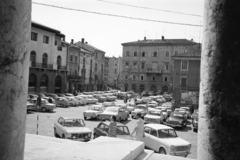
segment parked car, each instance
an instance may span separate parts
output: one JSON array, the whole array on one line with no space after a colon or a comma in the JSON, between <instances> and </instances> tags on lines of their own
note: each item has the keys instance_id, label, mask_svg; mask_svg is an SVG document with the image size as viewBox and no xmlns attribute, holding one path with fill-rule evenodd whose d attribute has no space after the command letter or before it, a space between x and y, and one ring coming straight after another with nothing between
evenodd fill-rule
<instances>
[{"instance_id":1,"label":"parked car","mask_svg":"<svg viewBox=\"0 0 240 160\"><path fill-rule=\"evenodd\" d=\"M28 95L30 99L29 100L33 99L37 99L38 97L38 95L36 94L28 94Z\"/></svg>"},{"instance_id":2,"label":"parked car","mask_svg":"<svg viewBox=\"0 0 240 160\"><path fill-rule=\"evenodd\" d=\"M76 100L77 100L79 105L86 105L87 103L87 101L83 98L79 96L75 96Z\"/></svg>"},{"instance_id":3,"label":"parked car","mask_svg":"<svg viewBox=\"0 0 240 160\"><path fill-rule=\"evenodd\" d=\"M199 110L197 109L196 108L191 116L192 120L193 119L199 116L198 115Z\"/></svg>"},{"instance_id":4,"label":"parked car","mask_svg":"<svg viewBox=\"0 0 240 160\"><path fill-rule=\"evenodd\" d=\"M112 115L116 116L117 121L128 120L129 114L129 112L125 109L127 108L121 107L109 107L107 108L103 111L103 112L99 114L99 119L102 120L110 120L110 118Z\"/></svg>"},{"instance_id":5,"label":"parked car","mask_svg":"<svg viewBox=\"0 0 240 160\"><path fill-rule=\"evenodd\" d=\"M142 119L147 113L148 111L148 107L144 104L139 104L139 106L138 104L132 112L131 111L131 116L132 118L136 118L136 116L138 113L142 113L141 114Z\"/></svg>"},{"instance_id":6,"label":"parked car","mask_svg":"<svg viewBox=\"0 0 240 160\"><path fill-rule=\"evenodd\" d=\"M189 107L180 107L180 109L182 109L186 110L187 118L191 118L191 114L190 109Z\"/></svg>"},{"instance_id":7,"label":"parked car","mask_svg":"<svg viewBox=\"0 0 240 160\"><path fill-rule=\"evenodd\" d=\"M135 104L130 103L126 105L128 106L126 107L130 115L135 108Z\"/></svg>"},{"instance_id":8,"label":"parked car","mask_svg":"<svg viewBox=\"0 0 240 160\"><path fill-rule=\"evenodd\" d=\"M162 106L158 106L154 109L162 110L164 119L165 122L168 117L167 108L167 107Z\"/></svg>"},{"instance_id":9,"label":"parked car","mask_svg":"<svg viewBox=\"0 0 240 160\"><path fill-rule=\"evenodd\" d=\"M144 116L144 119L145 123L153 123L162 124L164 120L163 113L161 110L155 109L151 109L153 110L148 110L147 114Z\"/></svg>"},{"instance_id":10,"label":"parked car","mask_svg":"<svg viewBox=\"0 0 240 160\"><path fill-rule=\"evenodd\" d=\"M113 107L117 105L113 102L105 102L101 105L106 108L109 107Z\"/></svg>"},{"instance_id":11,"label":"parked car","mask_svg":"<svg viewBox=\"0 0 240 160\"><path fill-rule=\"evenodd\" d=\"M168 126L160 124L146 124L144 127L145 138L144 136L143 141L144 142L146 147L151 149L161 154L165 154L175 156L179 156L188 157L186 156L190 153L191 145L190 143L184 140L179 137L178 136L174 129Z\"/></svg>"},{"instance_id":12,"label":"parked car","mask_svg":"<svg viewBox=\"0 0 240 160\"><path fill-rule=\"evenodd\" d=\"M86 120L88 118L92 119L93 118L99 119L99 113L102 113L104 111L104 107L103 107L100 105L91 105L93 106L89 106L88 109L83 112L84 119Z\"/></svg>"},{"instance_id":13,"label":"parked car","mask_svg":"<svg viewBox=\"0 0 240 160\"><path fill-rule=\"evenodd\" d=\"M103 94L102 96L106 97L106 101L108 101L112 102L116 100L117 98L117 97L110 94Z\"/></svg>"},{"instance_id":14,"label":"parked car","mask_svg":"<svg viewBox=\"0 0 240 160\"><path fill-rule=\"evenodd\" d=\"M80 141L89 141L91 138L92 134L91 130L87 127L86 128L85 123L82 119L73 117L65 118L67 117L60 117L57 122L54 123L54 133L55 137L60 137L66 139L70 139Z\"/></svg>"},{"instance_id":15,"label":"parked car","mask_svg":"<svg viewBox=\"0 0 240 160\"><path fill-rule=\"evenodd\" d=\"M31 110L46 112L47 111L52 112L55 108L56 110L56 105L52 103L49 103L48 100L41 98L41 104L40 108L36 107L33 109ZM36 105L37 103L37 99L33 99L29 101L31 102L29 103L32 103Z\"/></svg>"},{"instance_id":16,"label":"parked car","mask_svg":"<svg viewBox=\"0 0 240 160\"><path fill-rule=\"evenodd\" d=\"M172 112L168 119L167 119L165 124L172 127L181 127L183 128L187 126L187 115L185 113L181 112Z\"/></svg>"},{"instance_id":17,"label":"parked car","mask_svg":"<svg viewBox=\"0 0 240 160\"><path fill-rule=\"evenodd\" d=\"M27 101L27 112L32 111L30 110L35 110L37 106L35 105L37 104L33 103Z\"/></svg>"},{"instance_id":18,"label":"parked car","mask_svg":"<svg viewBox=\"0 0 240 160\"><path fill-rule=\"evenodd\" d=\"M93 137L94 139L100 136L108 136L108 133L110 121L103 121L105 122L100 122L96 128L94 128L93 135ZM133 139L130 135L130 134L129 130L127 126L121 123L118 123L117 121L117 127L116 131L117 137L118 138L130 140L134 140Z\"/></svg>"},{"instance_id":19,"label":"parked car","mask_svg":"<svg viewBox=\"0 0 240 160\"><path fill-rule=\"evenodd\" d=\"M127 96L127 92L119 92L117 95L118 100L119 99L123 99Z\"/></svg>"},{"instance_id":20,"label":"parked car","mask_svg":"<svg viewBox=\"0 0 240 160\"><path fill-rule=\"evenodd\" d=\"M100 94L96 94L95 93L94 98L98 99L99 102L103 102L107 101L107 98Z\"/></svg>"},{"instance_id":21,"label":"parked car","mask_svg":"<svg viewBox=\"0 0 240 160\"><path fill-rule=\"evenodd\" d=\"M187 116L187 111L184 109L179 108L175 108L174 112L181 112L186 114Z\"/></svg>"}]
</instances>

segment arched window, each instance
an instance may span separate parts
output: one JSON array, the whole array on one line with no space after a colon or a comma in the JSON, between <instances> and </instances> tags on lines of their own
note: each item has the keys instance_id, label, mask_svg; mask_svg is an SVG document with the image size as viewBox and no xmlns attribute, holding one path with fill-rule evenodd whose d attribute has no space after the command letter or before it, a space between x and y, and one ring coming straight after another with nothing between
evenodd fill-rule
<instances>
[{"instance_id":1,"label":"arched window","mask_svg":"<svg viewBox=\"0 0 240 160\"><path fill-rule=\"evenodd\" d=\"M60 54L57 58L57 69L61 69L61 57Z\"/></svg>"},{"instance_id":2,"label":"arched window","mask_svg":"<svg viewBox=\"0 0 240 160\"><path fill-rule=\"evenodd\" d=\"M128 84L125 84L124 86L125 92L128 91Z\"/></svg>"},{"instance_id":3,"label":"arched window","mask_svg":"<svg viewBox=\"0 0 240 160\"><path fill-rule=\"evenodd\" d=\"M79 57L75 56L75 63L77 63L78 58Z\"/></svg>"},{"instance_id":4,"label":"arched window","mask_svg":"<svg viewBox=\"0 0 240 160\"><path fill-rule=\"evenodd\" d=\"M140 91L141 94L145 89L145 86L144 85L140 85L139 89Z\"/></svg>"},{"instance_id":5,"label":"arched window","mask_svg":"<svg viewBox=\"0 0 240 160\"><path fill-rule=\"evenodd\" d=\"M163 86L162 89L163 93L166 92L168 92L168 87L167 86Z\"/></svg>"},{"instance_id":6,"label":"arched window","mask_svg":"<svg viewBox=\"0 0 240 160\"><path fill-rule=\"evenodd\" d=\"M47 53L44 53L42 57L42 66L43 68L47 68L47 65L48 57Z\"/></svg>"},{"instance_id":7,"label":"arched window","mask_svg":"<svg viewBox=\"0 0 240 160\"><path fill-rule=\"evenodd\" d=\"M62 80L61 76L57 75L59 76L56 76L55 81L55 93L61 93L61 84Z\"/></svg>"},{"instance_id":8,"label":"arched window","mask_svg":"<svg viewBox=\"0 0 240 160\"><path fill-rule=\"evenodd\" d=\"M155 85L152 85L150 89L150 91L156 91L157 89Z\"/></svg>"},{"instance_id":9,"label":"arched window","mask_svg":"<svg viewBox=\"0 0 240 160\"><path fill-rule=\"evenodd\" d=\"M136 85L134 83L132 86L132 89L135 93L136 91Z\"/></svg>"},{"instance_id":10,"label":"arched window","mask_svg":"<svg viewBox=\"0 0 240 160\"><path fill-rule=\"evenodd\" d=\"M34 67L36 66L36 52L35 51L31 51L30 56L31 66Z\"/></svg>"},{"instance_id":11,"label":"arched window","mask_svg":"<svg viewBox=\"0 0 240 160\"><path fill-rule=\"evenodd\" d=\"M47 74L46 76L45 74L41 76L40 83L40 92L47 92L48 84L48 79Z\"/></svg>"},{"instance_id":12,"label":"arched window","mask_svg":"<svg viewBox=\"0 0 240 160\"><path fill-rule=\"evenodd\" d=\"M28 92L31 93L35 93L36 91L36 78L35 74L30 74L29 77L29 83Z\"/></svg>"},{"instance_id":13,"label":"arched window","mask_svg":"<svg viewBox=\"0 0 240 160\"><path fill-rule=\"evenodd\" d=\"M83 57L83 65L85 65L85 57Z\"/></svg>"}]
</instances>

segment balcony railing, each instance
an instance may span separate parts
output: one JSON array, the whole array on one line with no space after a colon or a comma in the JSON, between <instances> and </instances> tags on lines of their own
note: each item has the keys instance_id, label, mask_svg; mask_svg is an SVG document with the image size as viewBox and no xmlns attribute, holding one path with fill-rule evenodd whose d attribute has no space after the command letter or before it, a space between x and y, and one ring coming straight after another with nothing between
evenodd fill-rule
<instances>
[{"instance_id":1,"label":"balcony railing","mask_svg":"<svg viewBox=\"0 0 240 160\"><path fill-rule=\"evenodd\" d=\"M65 66L57 65L57 69L63 70L67 70L67 67Z\"/></svg>"},{"instance_id":2,"label":"balcony railing","mask_svg":"<svg viewBox=\"0 0 240 160\"><path fill-rule=\"evenodd\" d=\"M147 73L162 73L162 70L158 69L156 69L148 68L147 71Z\"/></svg>"},{"instance_id":3,"label":"balcony railing","mask_svg":"<svg viewBox=\"0 0 240 160\"><path fill-rule=\"evenodd\" d=\"M78 80L82 81L82 77L77 75L68 75L67 78L69 80Z\"/></svg>"},{"instance_id":4,"label":"balcony railing","mask_svg":"<svg viewBox=\"0 0 240 160\"><path fill-rule=\"evenodd\" d=\"M49 64L41 63L31 62L31 63L30 67L35 68L40 68L51 69L66 70L67 70L67 67L65 66L57 65Z\"/></svg>"}]
</instances>

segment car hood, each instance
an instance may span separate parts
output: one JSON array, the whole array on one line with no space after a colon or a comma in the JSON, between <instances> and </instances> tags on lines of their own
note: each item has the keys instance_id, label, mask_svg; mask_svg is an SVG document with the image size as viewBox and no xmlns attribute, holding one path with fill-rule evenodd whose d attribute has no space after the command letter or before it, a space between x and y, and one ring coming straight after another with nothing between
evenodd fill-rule
<instances>
[{"instance_id":1,"label":"car hood","mask_svg":"<svg viewBox=\"0 0 240 160\"><path fill-rule=\"evenodd\" d=\"M178 137L174 138L161 138L161 140L159 140L166 144L177 146L185 146L190 144L190 143Z\"/></svg>"},{"instance_id":2,"label":"car hood","mask_svg":"<svg viewBox=\"0 0 240 160\"><path fill-rule=\"evenodd\" d=\"M98 113L100 111L92 110L87 110L83 112L87 113Z\"/></svg>"},{"instance_id":3,"label":"car hood","mask_svg":"<svg viewBox=\"0 0 240 160\"><path fill-rule=\"evenodd\" d=\"M102 112L104 113L100 113L100 115L117 115L117 113L115 112Z\"/></svg>"},{"instance_id":4,"label":"car hood","mask_svg":"<svg viewBox=\"0 0 240 160\"><path fill-rule=\"evenodd\" d=\"M147 118L160 119L160 116L154 115L146 115L145 117Z\"/></svg>"},{"instance_id":5,"label":"car hood","mask_svg":"<svg viewBox=\"0 0 240 160\"><path fill-rule=\"evenodd\" d=\"M88 133L92 131L88 128L86 127L65 127L65 128L68 134L69 133L80 133L78 132L83 133Z\"/></svg>"}]
</instances>

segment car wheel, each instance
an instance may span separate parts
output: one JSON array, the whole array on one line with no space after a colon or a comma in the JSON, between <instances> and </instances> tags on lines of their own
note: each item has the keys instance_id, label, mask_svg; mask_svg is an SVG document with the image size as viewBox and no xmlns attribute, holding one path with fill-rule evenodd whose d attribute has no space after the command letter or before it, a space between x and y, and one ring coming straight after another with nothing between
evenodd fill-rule
<instances>
[{"instance_id":1,"label":"car wheel","mask_svg":"<svg viewBox=\"0 0 240 160\"><path fill-rule=\"evenodd\" d=\"M59 136L56 131L56 128L54 128L54 135L55 137L59 137Z\"/></svg>"},{"instance_id":2,"label":"car wheel","mask_svg":"<svg viewBox=\"0 0 240 160\"><path fill-rule=\"evenodd\" d=\"M159 150L159 154L166 154L166 152L164 148L160 148Z\"/></svg>"},{"instance_id":3,"label":"car wheel","mask_svg":"<svg viewBox=\"0 0 240 160\"><path fill-rule=\"evenodd\" d=\"M65 106L61 103L60 106L62 108Z\"/></svg>"},{"instance_id":4,"label":"car wheel","mask_svg":"<svg viewBox=\"0 0 240 160\"><path fill-rule=\"evenodd\" d=\"M45 107L41 108L42 113L43 112L46 112L47 111Z\"/></svg>"},{"instance_id":5,"label":"car wheel","mask_svg":"<svg viewBox=\"0 0 240 160\"><path fill-rule=\"evenodd\" d=\"M63 133L62 138L65 139L65 135Z\"/></svg>"},{"instance_id":6,"label":"car wheel","mask_svg":"<svg viewBox=\"0 0 240 160\"><path fill-rule=\"evenodd\" d=\"M133 120L134 118L134 116L130 116L132 117Z\"/></svg>"}]
</instances>

